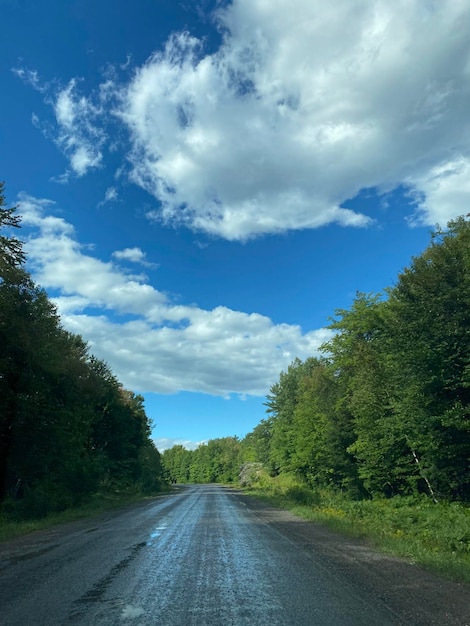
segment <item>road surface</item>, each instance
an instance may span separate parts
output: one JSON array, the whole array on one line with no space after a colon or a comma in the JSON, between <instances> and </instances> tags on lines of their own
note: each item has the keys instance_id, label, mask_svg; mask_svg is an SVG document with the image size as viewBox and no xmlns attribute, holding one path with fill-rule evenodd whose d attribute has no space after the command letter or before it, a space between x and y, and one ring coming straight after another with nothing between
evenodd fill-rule
<instances>
[{"instance_id":1,"label":"road surface","mask_svg":"<svg viewBox=\"0 0 470 626\"><path fill-rule=\"evenodd\" d=\"M93 625L224 626L229 625L270 626L423 625L470 624L470 602L469 587L439 580L416 567L393 558L377 555L364 544L341 537L223 487L210 485L179 487L174 493L97 518L56 527L0 545L0 623L4 626L51 626L57 624Z\"/></svg>"}]
</instances>

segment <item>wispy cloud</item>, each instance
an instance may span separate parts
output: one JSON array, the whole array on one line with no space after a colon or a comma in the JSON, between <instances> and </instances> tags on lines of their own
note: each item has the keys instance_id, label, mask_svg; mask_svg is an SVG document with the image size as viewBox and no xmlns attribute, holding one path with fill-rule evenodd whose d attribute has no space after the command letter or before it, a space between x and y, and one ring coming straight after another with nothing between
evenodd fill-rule
<instances>
[{"instance_id":1,"label":"wispy cloud","mask_svg":"<svg viewBox=\"0 0 470 626\"><path fill-rule=\"evenodd\" d=\"M105 141L104 131L94 122L102 113L101 109L97 107L88 99L77 92L77 81L73 78L67 86L56 94L54 102L54 110L58 127L57 143L69 160L71 168L76 175L83 176L90 169L99 167L103 157L101 149Z\"/></svg>"},{"instance_id":2,"label":"wispy cloud","mask_svg":"<svg viewBox=\"0 0 470 626\"><path fill-rule=\"evenodd\" d=\"M325 328L303 334L299 326L273 323L268 317L254 313L250 314L219 306L209 311L195 306L178 305L149 283L127 275L113 263L106 263L92 256L90 249L77 241L73 227L62 218L55 216L52 203L24 195L19 198L24 225L32 230L26 246L31 269L36 280L47 289L57 290L60 295L54 299L66 328L86 338L95 354L109 363L119 379L128 387L141 392L171 393L182 390L200 392L226 397L233 393L263 396L277 378L280 369L286 368L295 357L305 358L317 352L319 346L331 335ZM131 248L123 256L141 258L141 252Z\"/></svg>"},{"instance_id":3,"label":"wispy cloud","mask_svg":"<svg viewBox=\"0 0 470 626\"><path fill-rule=\"evenodd\" d=\"M119 195L116 188L112 186L113 187L110 187L106 190L105 195L103 199L98 205L98 206L102 206L108 203L117 201L119 197Z\"/></svg>"},{"instance_id":4,"label":"wispy cloud","mask_svg":"<svg viewBox=\"0 0 470 626\"><path fill-rule=\"evenodd\" d=\"M41 80L37 71L19 67L12 69L13 73L26 84L43 94L45 102L53 108L56 125L43 124L36 113L32 113L32 123L43 132L45 136L53 140L68 159L72 173L79 177L84 175L90 170L101 166L103 157L102 149L106 141L106 134L103 127L104 111L102 107L94 103L92 97L88 98L78 92L78 79L71 79L66 87L57 88L56 82L45 82ZM54 178L57 182L64 183L68 182L70 175L70 171Z\"/></svg>"},{"instance_id":5,"label":"wispy cloud","mask_svg":"<svg viewBox=\"0 0 470 626\"><path fill-rule=\"evenodd\" d=\"M47 93L50 87L50 85L41 81L38 74L37 70L31 70L27 68L21 67L16 67L11 70L23 83L32 87L36 90L42 93Z\"/></svg>"}]
</instances>

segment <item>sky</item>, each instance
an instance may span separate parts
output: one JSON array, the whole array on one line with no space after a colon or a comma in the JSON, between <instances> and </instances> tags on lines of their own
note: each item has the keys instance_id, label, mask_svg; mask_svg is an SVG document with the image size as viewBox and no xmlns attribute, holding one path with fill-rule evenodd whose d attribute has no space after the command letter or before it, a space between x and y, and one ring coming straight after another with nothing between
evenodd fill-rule
<instances>
[{"instance_id":1,"label":"sky","mask_svg":"<svg viewBox=\"0 0 470 626\"><path fill-rule=\"evenodd\" d=\"M143 395L159 450L181 443L189 448L213 438L246 435L264 418L266 393L293 360L318 355L318 348L332 335L328 327L337 310L349 308L357 292L383 292L427 245L432 228L470 210L470 5L468 0L231 0L41 0L0 0L2 35L0 39L0 175L9 205L19 204L28 269L57 306L64 328L83 336L95 356L106 361L125 387Z\"/></svg>"}]
</instances>

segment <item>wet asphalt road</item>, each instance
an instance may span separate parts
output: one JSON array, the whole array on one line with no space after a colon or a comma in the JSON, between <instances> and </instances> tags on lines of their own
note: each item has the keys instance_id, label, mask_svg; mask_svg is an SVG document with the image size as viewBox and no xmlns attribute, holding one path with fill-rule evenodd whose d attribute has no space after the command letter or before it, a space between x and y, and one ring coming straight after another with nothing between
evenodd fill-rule
<instances>
[{"instance_id":1,"label":"wet asphalt road","mask_svg":"<svg viewBox=\"0 0 470 626\"><path fill-rule=\"evenodd\" d=\"M177 626L195 625L208 626L242 625L297 626L387 625L406 623L387 603L362 588L358 579L316 558L313 552L250 509L236 493L218 486L190 486L181 488L175 493L95 520L53 529L12 543L0 549L0 624L18 626L66 624L89 625L113 624Z\"/></svg>"}]
</instances>

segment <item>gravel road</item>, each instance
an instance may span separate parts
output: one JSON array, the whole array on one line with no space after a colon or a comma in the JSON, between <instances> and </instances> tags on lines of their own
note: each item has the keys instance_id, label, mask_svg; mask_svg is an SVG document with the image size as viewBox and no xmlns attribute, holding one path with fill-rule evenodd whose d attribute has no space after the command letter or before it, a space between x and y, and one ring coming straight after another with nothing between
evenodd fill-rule
<instances>
[{"instance_id":1,"label":"gravel road","mask_svg":"<svg viewBox=\"0 0 470 626\"><path fill-rule=\"evenodd\" d=\"M470 625L470 587L441 580L413 565L397 559L376 554L364 543L344 538L222 486L180 486L174 493L89 520L60 526L0 544L0 623L4 626L24 626L66 624L106 625L213 626L239 625L300 626L392 625L423 626Z\"/></svg>"}]
</instances>

